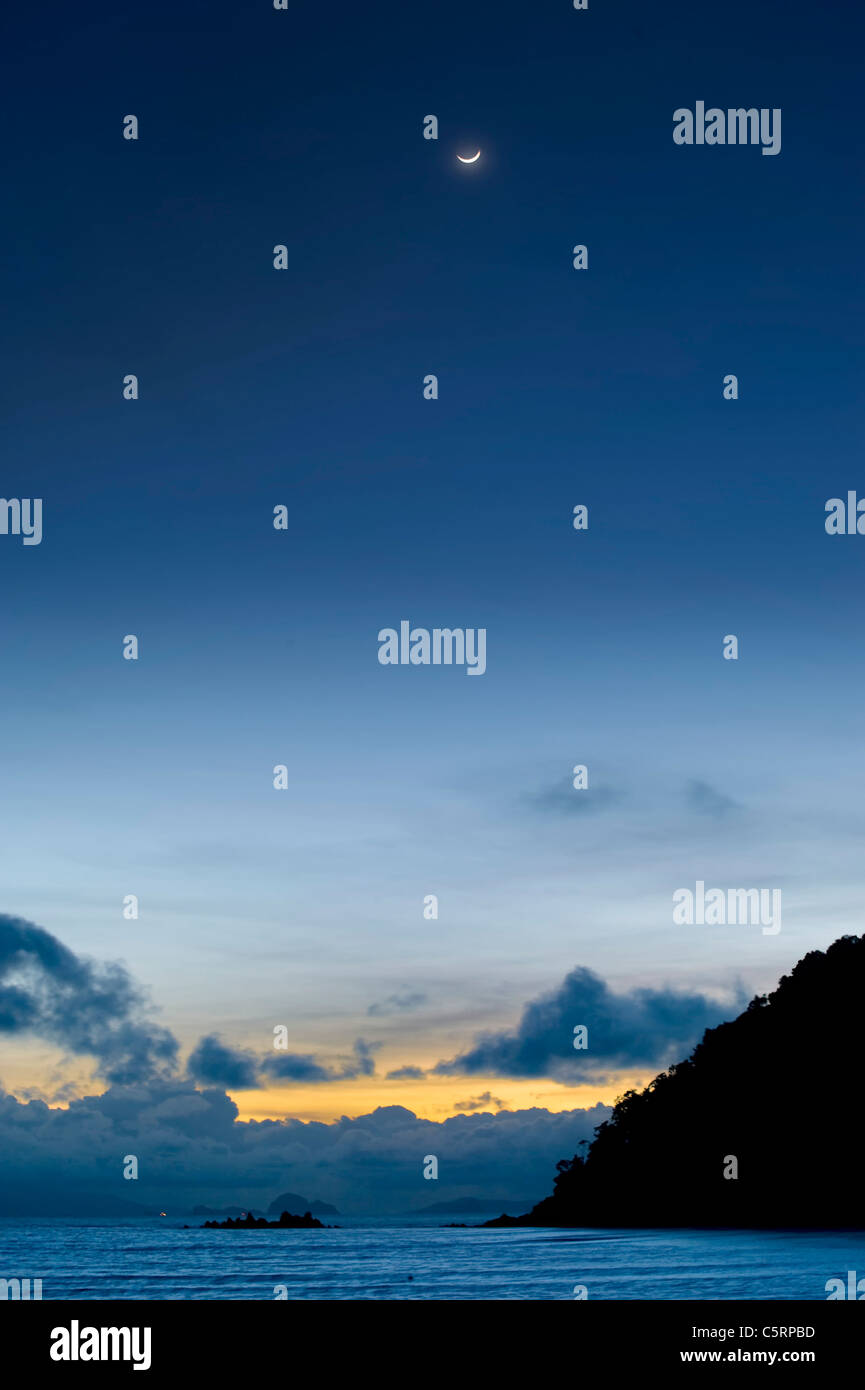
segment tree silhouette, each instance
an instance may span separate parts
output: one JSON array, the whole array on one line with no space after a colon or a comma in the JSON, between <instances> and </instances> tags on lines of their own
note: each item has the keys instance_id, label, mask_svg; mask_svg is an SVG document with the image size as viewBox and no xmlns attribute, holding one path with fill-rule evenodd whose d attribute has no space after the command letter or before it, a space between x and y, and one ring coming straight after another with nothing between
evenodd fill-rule
<instances>
[{"instance_id":1,"label":"tree silhouette","mask_svg":"<svg viewBox=\"0 0 865 1390\"><path fill-rule=\"evenodd\" d=\"M707 1031L689 1058L662 1071L641 1093L630 1089L616 1102L611 1118L598 1126L587 1154L558 1162L552 1194L523 1218L497 1218L501 1225L864 1227L865 1219L860 1172L862 1039L860 1022L865 991L865 937L843 936L824 951L809 952L769 995L757 996L737 1019ZM738 1177L723 1176L731 1155L738 1159Z\"/></svg>"}]
</instances>

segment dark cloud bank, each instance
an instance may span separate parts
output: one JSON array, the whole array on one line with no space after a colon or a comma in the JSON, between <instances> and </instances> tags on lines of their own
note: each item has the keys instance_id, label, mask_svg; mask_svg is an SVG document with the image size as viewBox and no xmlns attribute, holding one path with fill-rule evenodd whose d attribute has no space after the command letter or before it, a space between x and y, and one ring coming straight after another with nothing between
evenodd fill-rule
<instances>
[{"instance_id":1,"label":"dark cloud bank","mask_svg":"<svg viewBox=\"0 0 865 1390\"><path fill-rule=\"evenodd\" d=\"M145 1085L112 1087L102 1095L73 1101L65 1111L36 1100L22 1102L0 1091L0 1215L63 1211L63 1192L78 1206L84 1193L95 1203L100 1196L153 1206L173 1215L200 1203L215 1206L236 1203L266 1207L275 1194L287 1187L335 1204L342 1213L401 1213L438 1201L474 1196L489 1198L492 1210L517 1196L545 1195L557 1160L572 1153L611 1112L603 1106L554 1114L542 1109L454 1116L442 1122L427 1121L400 1106L382 1107L366 1115L329 1124L297 1121L239 1121L235 1102L216 1089L198 1090L189 1081L159 1081ZM139 1158L139 1180L122 1180L123 1159L131 1153ZM431 1153L439 1158L439 1180L423 1180L423 1159Z\"/></svg>"}]
</instances>

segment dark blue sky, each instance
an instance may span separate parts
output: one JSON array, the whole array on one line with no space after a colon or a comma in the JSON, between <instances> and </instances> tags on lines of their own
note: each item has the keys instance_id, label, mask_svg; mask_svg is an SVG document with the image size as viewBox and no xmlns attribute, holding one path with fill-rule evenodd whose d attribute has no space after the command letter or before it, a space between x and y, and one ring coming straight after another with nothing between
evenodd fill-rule
<instances>
[{"instance_id":1,"label":"dark blue sky","mask_svg":"<svg viewBox=\"0 0 865 1390\"><path fill-rule=\"evenodd\" d=\"M43 544L0 536L7 727L3 828L11 911L42 923L81 950L126 957L184 1033L212 1027L245 1042L290 1016L308 1046L346 1045L381 988L417 988L431 999L429 1022L393 1061L436 1060L581 964L630 986L638 979L722 988L738 971L762 984L858 918L861 643L857 615L865 539L825 535L824 502L865 484L861 461L862 311L861 14L853 7L738 2L714 8L612 3L339 5L152 1L146 5L51 5L11 22L15 62L4 95L5 237L12 249L6 320L4 495L44 498ZM786 888L788 940L673 932L668 903L677 886L710 878ZM420 625L487 628L487 674L378 666L376 633L404 618ZM674 145L673 111L706 105L782 108L782 152ZM578 761L609 794L595 816L539 811ZM715 786L738 810L699 820L692 782ZM150 914L136 931L119 921L119 899L137 891ZM417 906L432 891L446 903L434 934ZM119 659L122 636L141 637L138 665ZM739 634L739 664L720 660L724 634ZM289 793L271 790L273 764L290 767ZM571 529L575 503L590 506L589 531ZM140 376L140 401L120 397L128 372ZM724 374L739 376L739 401L722 400ZM440 400L421 399L425 374L438 374ZM121 138L125 114L139 116L139 141ZM589 270L573 271L574 244L588 245ZM274 244L288 245L289 270L273 270ZM290 509L287 533L270 524L277 503ZM439 117L439 141L421 138L428 113ZM465 170L454 156L481 147L482 161ZM342 965L322 990L323 961Z\"/></svg>"}]
</instances>

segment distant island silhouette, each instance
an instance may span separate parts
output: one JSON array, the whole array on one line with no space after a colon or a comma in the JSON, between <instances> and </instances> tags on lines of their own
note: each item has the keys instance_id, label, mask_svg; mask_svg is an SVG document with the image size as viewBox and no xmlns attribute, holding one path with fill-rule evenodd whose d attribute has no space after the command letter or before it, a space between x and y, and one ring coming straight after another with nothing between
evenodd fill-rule
<instances>
[{"instance_id":1,"label":"distant island silhouette","mask_svg":"<svg viewBox=\"0 0 865 1390\"><path fill-rule=\"evenodd\" d=\"M297 1214L305 1211L315 1215L340 1215L337 1207L320 1200L311 1201L299 1195L291 1192L285 1192L276 1197L269 1205L267 1209L267 1215L274 1215L286 1211L293 1214Z\"/></svg>"},{"instance_id":2,"label":"distant island silhouette","mask_svg":"<svg viewBox=\"0 0 865 1390\"><path fill-rule=\"evenodd\" d=\"M262 1229L267 1228L314 1229L328 1229L308 1211L302 1216L293 1215L284 1210L277 1221L269 1221L263 1217L257 1217L251 1213L237 1218L228 1218L224 1221L205 1221L201 1229Z\"/></svg>"},{"instance_id":3,"label":"distant island silhouette","mask_svg":"<svg viewBox=\"0 0 865 1390\"><path fill-rule=\"evenodd\" d=\"M757 996L735 1020L707 1030L689 1058L661 1073L641 1092L629 1091L616 1103L611 1118L600 1125L586 1153L558 1162L553 1193L521 1217L501 1216L483 1226L863 1228L862 1141L863 1003L865 999L865 936L843 936L824 951L809 952L769 995Z\"/></svg>"}]
</instances>

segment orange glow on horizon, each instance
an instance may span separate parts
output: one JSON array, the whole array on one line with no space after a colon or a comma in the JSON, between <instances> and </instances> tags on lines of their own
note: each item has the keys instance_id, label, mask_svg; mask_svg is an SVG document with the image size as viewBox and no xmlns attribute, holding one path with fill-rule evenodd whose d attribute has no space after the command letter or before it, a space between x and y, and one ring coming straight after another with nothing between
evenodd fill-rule
<instances>
[{"instance_id":1,"label":"orange glow on horizon","mask_svg":"<svg viewBox=\"0 0 865 1390\"><path fill-rule=\"evenodd\" d=\"M438 1077L419 1080L387 1082L373 1077L362 1081L276 1088L231 1093L242 1121L291 1118L331 1123L344 1116L355 1117L385 1106L403 1106L424 1120L441 1121L453 1115L530 1109L536 1107L555 1113L576 1109L589 1109L599 1104L611 1107L627 1089L641 1090L652 1077L627 1075L605 1085L568 1087L543 1078L514 1080L491 1077ZM458 1108L458 1103L476 1100L489 1093L492 1099L471 1110ZM505 1102L502 1106L495 1105L495 1099Z\"/></svg>"}]
</instances>

